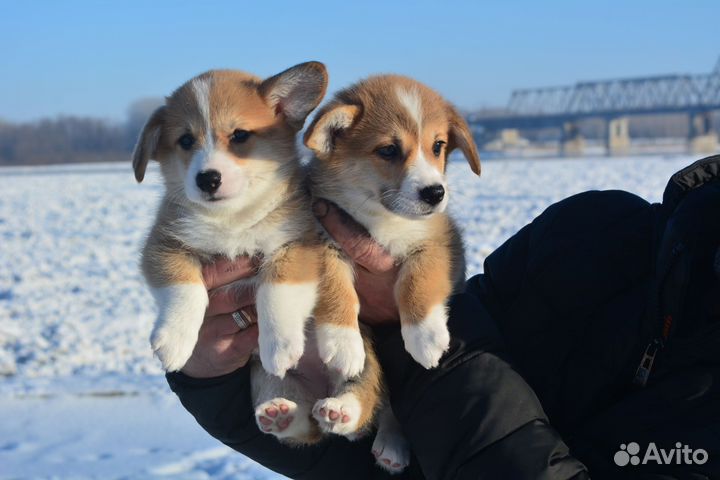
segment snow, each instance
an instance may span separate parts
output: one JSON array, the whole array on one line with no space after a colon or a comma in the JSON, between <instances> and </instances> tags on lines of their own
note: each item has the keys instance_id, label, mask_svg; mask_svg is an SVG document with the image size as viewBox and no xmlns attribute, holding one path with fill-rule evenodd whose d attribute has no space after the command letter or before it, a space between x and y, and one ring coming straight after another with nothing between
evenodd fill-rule
<instances>
[{"instance_id":1,"label":"snow","mask_svg":"<svg viewBox=\"0 0 720 480\"><path fill-rule=\"evenodd\" d=\"M242 480L280 478L217 442L199 429L193 419L180 407L173 396L144 394L102 397L85 395L50 397L14 397L0 401L4 419L0 424L0 478L46 478L99 479L128 478L237 479Z\"/></svg>"},{"instance_id":2,"label":"snow","mask_svg":"<svg viewBox=\"0 0 720 480\"><path fill-rule=\"evenodd\" d=\"M162 191L157 168L150 169L144 184L136 185L129 164L98 164L46 167L0 168L0 412L0 478L281 478L211 439L182 407L166 385L157 361L151 356L148 339L155 308L138 272L138 251L153 218L155 207ZM624 158L602 158L485 161L481 179L474 176L463 160L456 159L450 164L451 211L464 229L471 275L482 271L484 257L553 202L589 189L621 189L631 191L651 201L659 201L669 175L695 160L691 157L679 155Z\"/></svg>"}]
</instances>

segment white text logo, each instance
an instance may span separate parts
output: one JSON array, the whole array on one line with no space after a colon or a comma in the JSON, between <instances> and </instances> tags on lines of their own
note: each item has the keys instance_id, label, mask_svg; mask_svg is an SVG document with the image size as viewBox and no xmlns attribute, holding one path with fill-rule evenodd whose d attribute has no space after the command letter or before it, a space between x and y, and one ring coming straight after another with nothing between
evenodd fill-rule
<instances>
[{"instance_id":1,"label":"white text logo","mask_svg":"<svg viewBox=\"0 0 720 480\"><path fill-rule=\"evenodd\" d=\"M618 466L654 464L663 465L689 465L693 464L700 465L705 464L708 460L708 454L706 450L702 449L694 449L677 441L675 448L666 450L658 447L652 441L645 450L644 454L640 455L640 444L633 442L621 445L619 450L614 454L614 461Z\"/></svg>"}]
</instances>

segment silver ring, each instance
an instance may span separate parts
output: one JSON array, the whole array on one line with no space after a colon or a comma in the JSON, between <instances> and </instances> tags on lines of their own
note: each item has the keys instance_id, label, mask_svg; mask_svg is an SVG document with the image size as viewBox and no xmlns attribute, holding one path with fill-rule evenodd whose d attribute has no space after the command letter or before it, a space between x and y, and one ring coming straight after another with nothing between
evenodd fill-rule
<instances>
[{"instance_id":1,"label":"silver ring","mask_svg":"<svg viewBox=\"0 0 720 480\"><path fill-rule=\"evenodd\" d=\"M252 318L245 312L241 309L237 311L231 313L233 319L237 325L241 329L239 330L244 330L251 326L253 322Z\"/></svg>"}]
</instances>

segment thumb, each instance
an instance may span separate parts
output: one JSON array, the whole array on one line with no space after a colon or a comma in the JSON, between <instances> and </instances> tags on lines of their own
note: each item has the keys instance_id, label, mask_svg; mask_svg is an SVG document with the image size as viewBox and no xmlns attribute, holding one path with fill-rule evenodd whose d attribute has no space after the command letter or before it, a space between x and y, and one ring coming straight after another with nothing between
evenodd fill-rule
<instances>
[{"instance_id":1,"label":"thumb","mask_svg":"<svg viewBox=\"0 0 720 480\"><path fill-rule=\"evenodd\" d=\"M393 258L381 245L374 241L365 228L364 228L345 212L330 202L320 199L313 206L313 211L320 222L328 233L340 246L345 253L356 263L374 273L382 273L392 270L395 266Z\"/></svg>"}]
</instances>

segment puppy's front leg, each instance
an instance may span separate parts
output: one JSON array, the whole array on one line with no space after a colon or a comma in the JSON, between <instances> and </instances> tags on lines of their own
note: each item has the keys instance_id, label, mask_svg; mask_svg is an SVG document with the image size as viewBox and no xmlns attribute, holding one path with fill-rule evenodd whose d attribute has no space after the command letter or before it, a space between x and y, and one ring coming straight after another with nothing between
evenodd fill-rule
<instances>
[{"instance_id":1,"label":"puppy's front leg","mask_svg":"<svg viewBox=\"0 0 720 480\"><path fill-rule=\"evenodd\" d=\"M306 321L312 314L316 301L319 278L319 253L317 247L297 244L283 248L261 268L261 280L257 290L256 303L258 313L259 341L259 351L261 362L267 372L283 378L287 370L295 367L303 353L305 338L304 327Z\"/></svg>"},{"instance_id":2,"label":"puppy's front leg","mask_svg":"<svg viewBox=\"0 0 720 480\"><path fill-rule=\"evenodd\" d=\"M164 249L161 245L150 243L143 253L143 269L158 308L158 315L151 337L151 343L153 350L160 360L165 370L172 371L181 370L193 352L208 303L208 295L202 279L201 265L198 259L186 252Z\"/></svg>"},{"instance_id":3,"label":"puppy's front leg","mask_svg":"<svg viewBox=\"0 0 720 480\"><path fill-rule=\"evenodd\" d=\"M318 351L321 359L330 369L339 372L344 379L355 377L363 371L366 355L358 324L359 300L354 288L353 267L341 257L339 252L330 247L326 247L323 257L322 279L314 313L317 336Z\"/></svg>"},{"instance_id":4,"label":"puppy's front leg","mask_svg":"<svg viewBox=\"0 0 720 480\"><path fill-rule=\"evenodd\" d=\"M430 245L408 257L401 268L395 288L395 296L399 310L401 322L401 331L406 349L416 361L426 368L431 368L437 366L442 355L448 349L450 337L447 327L446 303L452 289L451 278L450 251L443 245Z\"/></svg>"}]
</instances>

